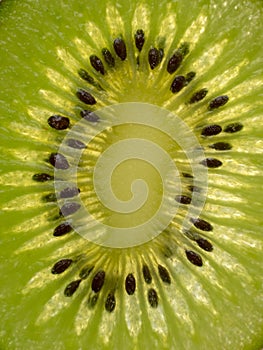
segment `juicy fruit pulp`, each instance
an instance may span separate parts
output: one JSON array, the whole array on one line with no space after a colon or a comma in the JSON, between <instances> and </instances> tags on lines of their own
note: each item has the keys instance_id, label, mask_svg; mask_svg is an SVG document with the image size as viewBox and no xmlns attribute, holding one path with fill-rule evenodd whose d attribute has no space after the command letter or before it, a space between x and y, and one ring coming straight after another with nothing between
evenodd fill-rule
<instances>
[{"instance_id":1,"label":"juicy fruit pulp","mask_svg":"<svg viewBox=\"0 0 263 350\"><path fill-rule=\"evenodd\" d=\"M137 4L104 2L82 5L77 2L58 4L27 0L23 2L3 3L0 7L2 25L1 34L1 93L2 169L1 184L5 192L1 200L4 215L2 231L1 253L3 257L2 282L5 287L1 294L2 311L1 346L9 349L34 348L79 349L91 344L94 349L130 348L199 349L257 349L261 346L262 302L260 292L262 275L261 270L262 229L258 193L262 185L260 154L262 133L258 126L262 115L261 91L262 81L262 5L260 1L196 1L189 12L189 2L181 1L175 3L148 1ZM102 247L90 246L78 236L73 234L69 227L58 218L58 207L51 199L52 185L31 181L34 174L53 175L53 167L58 147L65 135L63 129L51 128L61 119L49 117L56 115L65 116L73 124L79 120L83 99L96 109L115 103L132 102L145 102L164 107L180 116L196 134L207 156L204 166L210 164L207 200L202 218L192 221L196 229L192 234L203 233L194 243L178 230L174 231L176 243L168 246L169 234L160 235L159 241L133 249L110 250ZM101 50L105 48L105 41L116 62L115 70L103 70L95 56L102 58ZM84 82L78 73L80 69L85 69L96 78L94 89ZM183 42L189 42L189 52L183 59L179 49ZM139 29L145 32L145 43L141 48L142 32L138 33L138 45L134 48L134 36ZM183 193L179 200L186 205L190 197ZM93 98L77 91L90 89ZM122 37L127 46L127 51L123 50ZM112 287L115 283L119 286L113 294ZM189 174L185 173L184 180L189 181ZM139 68L136 56L140 51ZM109 62L111 57L104 51Z\"/></svg>"}]
</instances>

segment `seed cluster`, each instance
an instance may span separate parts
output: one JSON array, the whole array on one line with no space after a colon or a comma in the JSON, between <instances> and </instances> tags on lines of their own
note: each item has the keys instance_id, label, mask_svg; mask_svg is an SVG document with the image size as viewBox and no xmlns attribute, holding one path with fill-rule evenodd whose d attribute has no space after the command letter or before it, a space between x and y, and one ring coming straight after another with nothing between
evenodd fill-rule
<instances>
[{"instance_id":1,"label":"seed cluster","mask_svg":"<svg viewBox=\"0 0 263 350\"><path fill-rule=\"evenodd\" d=\"M89 106L81 109L80 117L92 124L101 122L100 117L91 109L97 102L96 90L103 91L101 86L92 75L97 77L106 76L108 70L116 67L116 63L127 60L127 48L123 36L118 36L112 43L112 49L103 47L100 53L89 55L89 61L92 71L91 75L86 69L80 68L78 72L79 77L89 84L87 90L82 88L76 89L76 96L81 103ZM89 306L93 308L105 288L104 304L106 312L113 312L117 306L116 293L116 288L107 289L105 281L109 274L105 266L97 270L94 265L88 265L81 268L78 278L68 284L64 290L64 296L72 297L82 282L90 277L90 287L92 294L89 298ZM161 282L168 288L172 283L172 275L168 267L164 263L155 265L156 272L145 263L143 263L140 270L141 278L131 271L124 279L123 288L127 295L132 297L136 292L140 280L144 283L147 289L147 298L150 308L157 308L160 301L157 291L153 285L155 278L159 278ZM190 44L183 43L167 58L166 67L167 75L172 78L170 85L170 92L177 95L193 81L197 79L197 73L193 71L183 74L174 75L175 72L183 67L183 63L190 51ZM227 151L232 149L232 145L227 142L215 139L219 136L238 132L243 129L243 125L237 121L227 125L221 125L214 123L203 126L200 135L201 141L214 140L208 147L213 151ZM196 244L197 249L201 249L202 254L214 250L211 242L202 236L202 232L210 233L214 229L211 223L198 217L191 219L192 229L185 235ZM192 184L193 174L183 171L182 175L188 182L187 188L189 193L176 196L174 200L183 206L191 205L193 192L201 193L202 189ZM164 47L151 45L147 56L149 67L153 72L160 64L164 58ZM70 118L57 114L52 114L47 121L48 125L53 129L62 132L71 127ZM216 111L226 105L230 99L226 94L215 97L206 104L206 113L216 115ZM62 274L76 263L75 257L61 259L55 263L51 270L52 275ZM204 87L194 91L186 101L186 105L203 105L209 90ZM49 164L58 169L67 170L70 166L65 156L60 153L51 153L48 160ZM203 267L202 255L189 248L184 248L186 259L194 266ZM65 202L62 206L59 214L64 217L72 215L80 209L80 204L73 202ZM138 29L134 34L134 43L138 55L143 49L147 37L142 29ZM54 237L64 236L74 231L68 219L56 227L53 232ZM74 198L79 195L80 191L76 186L63 188L58 195L60 199ZM213 157L208 157L199 162L203 166L212 169L223 166L223 161ZM54 180L54 176L44 173L33 174L33 180L37 182L45 182ZM76 139L67 139L67 146L76 149L83 149L87 146L81 141ZM45 197L46 201L55 201L56 198L52 192ZM139 54L136 58L138 66L140 63Z\"/></svg>"},{"instance_id":2,"label":"seed cluster","mask_svg":"<svg viewBox=\"0 0 263 350\"><path fill-rule=\"evenodd\" d=\"M106 278L106 272L103 270L98 270L93 276L90 287L93 293L94 293L91 299L89 300L89 304L94 307L105 284ZM87 279L94 269L94 266L88 266L82 268L79 274L79 278L69 283L64 290L64 295L67 297L72 297L79 287L81 282L86 279ZM51 271L52 274L61 274L65 272L71 266L77 262L72 259L68 258L64 258L56 262L52 268ZM124 287L127 295L132 296L136 291L136 281L135 277L133 273L129 273L126 277L124 283ZM116 299L115 294L113 289L107 295L105 302L105 311L111 312L115 309L116 303ZM170 275L166 267L158 264L157 268L159 276L163 283L169 285L172 283ZM158 305L159 300L157 292L154 288L148 288L148 302L151 307L156 308ZM145 281L148 285L152 283L152 279L150 271L148 265L143 265L142 270L143 276Z\"/></svg>"}]
</instances>

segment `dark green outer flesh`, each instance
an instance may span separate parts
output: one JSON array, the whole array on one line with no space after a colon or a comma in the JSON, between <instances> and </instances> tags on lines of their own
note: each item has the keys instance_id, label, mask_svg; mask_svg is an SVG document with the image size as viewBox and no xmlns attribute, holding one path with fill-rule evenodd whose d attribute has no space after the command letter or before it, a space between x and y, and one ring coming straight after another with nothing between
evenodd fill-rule
<instances>
[{"instance_id":1,"label":"dark green outer flesh","mask_svg":"<svg viewBox=\"0 0 263 350\"><path fill-rule=\"evenodd\" d=\"M61 242L14 254L35 236L42 234L43 228L32 225L32 229L23 227L35 216L42 218L55 208L33 200L39 207L23 210L23 201L18 201L21 196L29 194L26 198L30 203L31 195L41 198L42 188L31 182L31 175L43 168L43 158L52 148L56 138L48 128L45 115L40 121L33 120L28 113L28 106L39 106L45 109L47 104L38 93L41 88L59 93L61 87L52 85L46 74L46 68L50 67L71 80L72 75L58 58L54 47L66 47L70 54L75 55L73 39L78 36L92 45L90 38L83 38L83 26L89 18L106 34L107 24L102 14L109 1L91 2L85 5L71 2L50 3L28 0L24 1L2 1L0 7L1 30L0 67L1 170L1 226L1 241L0 246L2 266L1 270L2 290L0 294L1 312L0 348L4 350L22 349L121 349L125 347L132 349L172 348L177 349L244 349L257 350L262 348L263 339L262 322L262 249L262 201L259 194L262 189L262 157L259 150L263 136L262 127L262 89L257 86L247 92L245 88L239 91L237 106L251 106L246 113L241 112L240 119L245 126L243 135L233 141L237 149L241 142L239 153L233 154L238 164L244 164L243 172L237 173L241 168L235 169L234 180L244 181L239 194L237 189L226 189L232 194L238 194L246 201L238 208L249 219L232 223L231 218L225 221L223 227L214 234L214 244L237 258L237 269L218 268L218 260L213 264L213 257L207 260L219 270L218 275L222 277L220 284L231 291L231 296L220 289L211 298L219 314L213 317L205 308L195 310L196 304L191 302L191 296L187 296L195 324L196 334L184 338L180 336L179 323L175 325L175 337L171 334L169 339L163 342L162 338L145 327L138 337L139 346L123 325L119 325L110 344L104 347L97 336L76 336L74 319L82 298L76 299L56 317L48 319L46 323L36 326L35 321L42 312L45 305L55 292L63 289L67 279L55 279L41 290L33 289L27 294L22 294L32 277L53 265L52 253L60 248ZM205 52L208 44L216 38L219 42L227 36L228 27L224 18L232 19L230 35L239 39L238 32L251 30L252 34L247 40L240 34L241 40L228 45L233 51L221 59L203 78L205 82L224 72L224 67L229 68L246 58L251 62L239 72L238 79L227 85L228 91L245 80L262 83L262 20L263 16L262 1L230 1L232 17L227 17L227 10L221 3L222 20L213 6L219 2L197 1L193 6L192 13L178 18L178 37L182 34L202 8L216 23L207 30L207 38L201 37L195 50L196 58ZM41 136L30 139L28 131L26 136L13 129L12 122L22 125L29 125L34 130L41 130ZM131 31L130 23L135 5L121 1L121 12L127 16L127 32ZM152 28L149 40L155 38L159 20L156 14L152 19ZM175 12L179 8L182 14L189 8L189 3L180 1L180 6L172 5ZM209 217L219 227L223 217L220 211ZM239 6L238 13L244 8L244 15L239 19L233 19L233 6ZM53 222L47 222L44 227L47 237L52 236ZM223 232L232 227L235 234L229 235L231 241L223 240ZM161 13L163 7L155 1L148 1L149 5ZM47 136L43 150L41 138L46 132ZM17 148L29 158L14 154ZM15 172L26 174L16 181ZM205 279L204 284L209 293L210 284ZM232 116L223 116L230 122L235 121ZM213 195L207 204L213 207ZM196 60L189 58L188 67ZM229 168L222 172L228 177ZM194 126L194 122L189 118L189 125ZM241 44L240 56L236 53ZM15 209L16 199L20 205ZM80 57L81 66L85 63ZM237 243L233 242L236 233ZM173 340L177 337L179 345ZM247 23L250 16L251 26ZM61 107L61 113L67 108ZM83 12L83 17L77 17ZM243 237L246 243L242 244Z\"/></svg>"}]
</instances>

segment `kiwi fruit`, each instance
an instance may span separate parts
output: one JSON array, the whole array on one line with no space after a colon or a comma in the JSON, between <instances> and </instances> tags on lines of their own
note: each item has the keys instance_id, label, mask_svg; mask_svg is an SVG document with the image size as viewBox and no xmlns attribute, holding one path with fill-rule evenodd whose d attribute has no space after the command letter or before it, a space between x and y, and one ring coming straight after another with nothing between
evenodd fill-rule
<instances>
[{"instance_id":1,"label":"kiwi fruit","mask_svg":"<svg viewBox=\"0 0 263 350\"><path fill-rule=\"evenodd\" d=\"M62 2L32 0L0 2L1 36L0 59L1 177L1 312L0 349L191 349L260 350L263 345L262 318L262 195L262 98L263 66L262 33L263 5L261 0L138 1ZM148 196L138 210L118 212L104 204L98 193L110 197L110 186L122 205L135 198L139 188ZM108 227L116 231L132 227L134 236L127 234L123 240L108 240ZM100 178L97 188L93 183L95 167ZM122 162L116 162L126 151L129 157ZM124 121L113 124L119 112ZM141 229L146 220L151 226Z\"/></svg>"}]
</instances>

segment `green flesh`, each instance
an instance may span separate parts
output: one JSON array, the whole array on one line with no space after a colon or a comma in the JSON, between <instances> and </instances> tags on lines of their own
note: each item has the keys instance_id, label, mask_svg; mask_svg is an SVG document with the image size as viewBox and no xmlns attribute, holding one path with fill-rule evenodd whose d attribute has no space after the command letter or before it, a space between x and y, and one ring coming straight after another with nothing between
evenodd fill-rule
<instances>
[{"instance_id":1,"label":"green flesh","mask_svg":"<svg viewBox=\"0 0 263 350\"><path fill-rule=\"evenodd\" d=\"M0 349L103 349L216 349L220 350L261 349L263 342L262 319L263 312L262 291L262 201L260 193L262 189L262 91L263 71L262 30L263 10L262 1L212 1L176 2L148 0L137 3L101 1L83 5L78 1L62 2L19 1L4 1L0 6L1 35L0 59L1 199L1 309ZM213 252L206 252L181 232L181 219L185 214L185 207L180 208L174 224L169 227L172 237L166 231L150 242L128 249L110 249L90 243L74 232L59 238L52 235L54 229L62 222L56 202L43 201L42 197L54 192L53 182L41 183L31 181L35 173L53 173L53 168L46 160L52 152L56 152L67 131L58 131L49 127L47 120L51 115L58 114L68 117L73 125L80 120L79 111L85 107L74 94L79 87L90 91L99 102L90 108L95 111L111 104L129 102L146 102L170 110L187 123L204 149L205 157L213 157L224 162L220 168L208 169L208 189L206 203L200 217L213 225L213 232L205 232L193 228L191 232L209 240L213 245ZM123 63L115 54L116 68L111 70L105 65L107 73L103 76L90 67L89 56L95 54L101 57L101 48L108 47L113 54L112 41L121 35L125 39L128 56ZM182 42L190 42L190 51L177 71L171 75L166 72L167 61ZM90 295L92 278L101 268L106 272L105 282L94 309L86 305ZM213 137L201 137L202 128L210 124L219 124L224 128L235 121L243 124L243 130L232 134L223 132ZM153 132L152 139L176 153L179 174L190 171L176 145L162 135ZM185 75L191 71L196 72L196 77L179 94L172 94L170 87L174 75ZM94 265L94 269L72 297L65 297L64 290L70 282L77 280L81 269ZM160 66L151 71L148 61L148 50L152 47L164 47L165 56ZM140 66L137 70L133 35L137 29L143 29L147 39L140 55ZM61 275L51 274L52 265L64 258L72 258L76 262ZM129 199L129 188L118 186L119 180L130 172L119 168L113 180L118 196ZM78 72L81 68L87 70L105 90L99 91L79 77ZM228 95L229 103L211 112L207 108L210 101L219 95ZM202 256L203 266L199 267L190 263L185 254L185 249L193 250ZM137 283L134 295L128 295L125 290L125 277L133 272ZM150 170L149 181L155 189L151 201L155 202L160 194L158 174ZM192 105L187 104L194 92L203 88L209 89L206 98ZM116 306L112 313L105 310L105 300L111 290L115 290ZM146 296L151 287L158 292L159 304L157 308L151 307ZM88 187L82 174L79 180L83 202L89 204ZM171 277L171 284L164 283L158 273L158 264L166 267ZM207 147L216 142L230 142L232 150L218 151ZM149 286L143 279L142 267L146 262L154 278ZM127 128L105 139L107 146L117 138L127 137ZM148 171L138 161L131 165L135 170L130 179L137 178L138 173ZM190 194L186 187L192 184L191 180L181 177L183 194ZM138 218L138 222L157 209L153 206ZM125 219L117 217L113 225L125 225ZM136 126L133 133L140 136L147 133ZM84 165L90 154L86 149L82 161ZM110 214L103 208L103 216ZM101 207L94 213L101 214ZM95 139L94 147L100 146Z\"/></svg>"}]
</instances>

